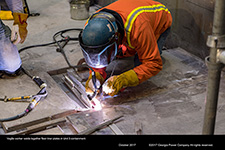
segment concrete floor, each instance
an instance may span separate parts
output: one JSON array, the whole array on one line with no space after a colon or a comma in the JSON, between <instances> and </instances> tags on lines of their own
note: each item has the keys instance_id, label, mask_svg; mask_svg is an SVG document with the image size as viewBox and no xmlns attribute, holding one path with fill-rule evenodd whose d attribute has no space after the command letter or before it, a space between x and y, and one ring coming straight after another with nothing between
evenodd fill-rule
<instances>
[{"instance_id":1,"label":"concrete floor","mask_svg":"<svg viewBox=\"0 0 225 150\"><path fill-rule=\"evenodd\" d=\"M121 131L125 134L136 134L134 130L136 122L142 123L143 134L201 134L204 114L207 81L207 68L202 60L188 53L184 50L180 48L164 50L163 55L164 66L162 71L156 76L150 79L142 84L132 88L127 88L124 92L113 98L106 98L103 104L102 115L111 118L120 114L124 114L124 119L116 124ZM20 119L22 122L40 117L51 115L58 112L75 108L73 101L65 94L46 72L66 67L68 67L61 54L56 52L56 45L50 46L30 49L21 53L23 66L33 74L41 76L47 82L49 94L47 98L37 106L37 108L25 117ZM18 45L18 49L26 46L51 42L54 34L59 31L70 28L82 28L86 21L77 21L70 19L70 7L68 1L54 0L40 0L38 1L29 1L29 5L31 12L37 12L41 15L37 17L30 17L28 20L28 36L24 44ZM13 79L0 79L0 88L0 93L1 97L7 96L11 97L20 95L33 94L39 90L25 74ZM225 92L223 89L225 88L225 72L222 73L221 89L219 100L215 134L224 134L225 124L225 100L224 102ZM26 108L27 104L9 103L0 102L0 118L8 117L21 112ZM82 56L79 46L77 42L71 42L65 48L67 54L72 64L76 64ZM5 24L11 26L12 21L4 21ZM71 33L71 36L77 36L77 33Z\"/></svg>"}]
</instances>

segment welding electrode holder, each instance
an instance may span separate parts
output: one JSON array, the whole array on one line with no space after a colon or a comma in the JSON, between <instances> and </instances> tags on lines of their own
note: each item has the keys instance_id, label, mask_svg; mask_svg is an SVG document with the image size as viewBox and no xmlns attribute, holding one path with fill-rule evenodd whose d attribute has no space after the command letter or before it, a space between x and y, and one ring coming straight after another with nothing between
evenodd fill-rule
<instances>
[{"instance_id":1,"label":"welding electrode holder","mask_svg":"<svg viewBox=\"0 0 225 150\"><path fill-rule=\"evenodd\" d=\"M97 92L98 90L96 83L97 80L96 79L95 71L93 69L90 71L92 71L91 75L92 73L92 81L94 88L94 93L91 95L88 94L87 97L88 97L90 101L95 97L97 96Z\"/></svg>"}]
</instances>

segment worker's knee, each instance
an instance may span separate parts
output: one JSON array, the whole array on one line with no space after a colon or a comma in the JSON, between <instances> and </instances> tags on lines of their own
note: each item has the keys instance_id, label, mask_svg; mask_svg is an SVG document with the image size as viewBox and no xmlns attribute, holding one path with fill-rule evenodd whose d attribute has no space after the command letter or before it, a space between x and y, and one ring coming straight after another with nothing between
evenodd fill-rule
<instances>
[{"instance_id":1,"label":"worker's knee","mask_svg":"<svg viewBox=\"0 0 225 150\"><path fill-rule=\"evenodd\" d=\"M0 40L0 71L5 72L7 72L9 74L13 74L20 68L22 63L21 60L17 47L11 43L10 39L5 37L6 36L2 36Z\"/></svg>"}]
</instances>

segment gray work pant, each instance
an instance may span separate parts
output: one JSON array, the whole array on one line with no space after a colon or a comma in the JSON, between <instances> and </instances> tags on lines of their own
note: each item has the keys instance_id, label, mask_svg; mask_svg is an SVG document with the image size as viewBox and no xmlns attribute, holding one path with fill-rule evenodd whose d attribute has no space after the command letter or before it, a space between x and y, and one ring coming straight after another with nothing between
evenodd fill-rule
<instances>
[{"instance_id":1,"label":"gray work pant","mask_svg":"<svg viewBox=\"0 0 225 150\"><path fill-rule=\"evenodd\" d=\"M4 72L9 74L13 74L20 68L22 63L21 60L17 47L13 44L12 43L10 39L11 33L11 31L9 27L5 25L4 24L0 19L0 72Z\"/></svg>"}]
</instances>

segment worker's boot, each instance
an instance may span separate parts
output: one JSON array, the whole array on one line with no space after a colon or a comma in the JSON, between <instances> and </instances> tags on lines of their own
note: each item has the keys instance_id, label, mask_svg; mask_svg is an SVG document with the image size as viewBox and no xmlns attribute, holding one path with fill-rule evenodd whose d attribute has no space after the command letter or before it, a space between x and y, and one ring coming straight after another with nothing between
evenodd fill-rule
<instances>
[{"instance_id":1,"label":"worker's boot","mask_svg":"<svg viewBox=\"0 0 225 150\"><path fill-rule=\"evenodd\" d=\"M14 72L15 73L10 73L6 71L0 71L0 79L5 79L14 78L20 75L22 75L22 70L21 72L22 68L21 70L22 67L21 67Z\"/></svg>"}]
</instances>

